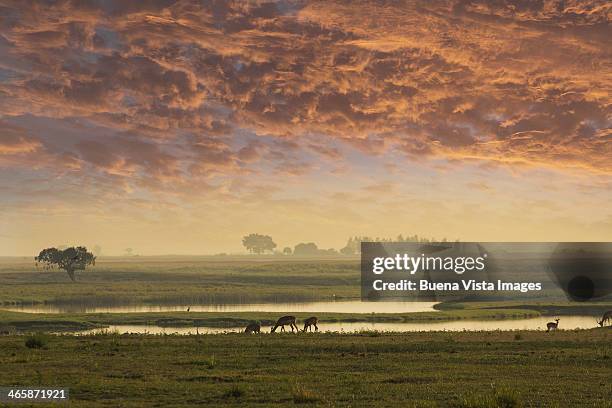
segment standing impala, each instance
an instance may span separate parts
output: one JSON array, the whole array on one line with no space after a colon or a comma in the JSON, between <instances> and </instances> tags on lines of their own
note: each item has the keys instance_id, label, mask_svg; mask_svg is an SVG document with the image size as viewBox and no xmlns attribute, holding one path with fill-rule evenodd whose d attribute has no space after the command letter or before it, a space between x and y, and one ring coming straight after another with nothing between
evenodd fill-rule
<instances>
[{"instance_id":1,"label":"standing impala","mask_svg":"<svg viewBox=\"0 0 612 408\"><path fill-rule=\"evenodd\" d=\"M610 311L605 312L602 318L598 323L600 327L603 327L605 323L609 323L612 319L612 310Z\"/></svg>"},{"instance_id":2,"label":"standing impala","mask_svg":"<svg viewBox=\"0 0 612 408\"><path fill-rule=\"evenodd\" d=\"M312 326L316 327L315 328L315 331L318 331L318 325L317 327L318 319L317 317L310 317L304 321L304 327L303 331L306 332L309 328L311 332L312 330Z\"/></svg>"},{"instance_id":3,"label":"standing impala","mask_svg":"<svg viewBox=\"0 0 612 408\"><path fill-rule=\"evenodd\" d=\"M547 332L548 332L552 330L557 330L559 322L560 319L555 319L555 323L551 322L548 322L547 325Z\"/></svg>"},{"instance_id":4,"label":"standing impala","mask_svg":"<svg viewBox=\"0 0 612 408\"><path fill-rule=\"evenodd\" d=\"M281 331L283 332L285 331L284 326L289 324L293 333L295 327L295 330L299 331L298 327L296 324L296 317L294 316L284 316L280 318L279 318L274 327L272 328L271 333L274 333L276 329L280 326L281 327Z\"/></svg>"}]
</instances>

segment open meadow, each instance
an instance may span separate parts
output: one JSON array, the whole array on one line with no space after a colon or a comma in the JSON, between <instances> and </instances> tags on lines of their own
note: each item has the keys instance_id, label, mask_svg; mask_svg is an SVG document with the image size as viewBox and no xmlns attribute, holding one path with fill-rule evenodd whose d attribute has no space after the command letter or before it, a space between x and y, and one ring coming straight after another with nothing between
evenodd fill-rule
<instances>
[{"instance_id":1,"label":"open meadow","mask_svg":"<svg viewBox=\"0 0 612 408\"><path fill-rule=\"evenodd\" d=\"M29 349L25 344L27 336L0 336L0 385L70 387L71 407L176 407L197 405L208 406L341 406L364 407L376 406L437 407L612 407L612 353L611 348L612 330L605 328L579 331L535 332L412 333L397 334L365 333L348 335L334 334L240 334L185 336L136 336L111 334L91 336L34 336Z\"/></svg>"},{"instance_id":2,"label":"open meadow","mask_svg":"<svg viewBox=\"0 0 612 408\"><path fill-rule=\"evenodd\" d=\"M153 304L236 303L259 301L266 302L353 298L360 297L360 283L359 263L358 259L308 259L258 256L224 257L141 257L103 258L97 261L96 265L77 273L77 282L72 282L63 270L45 270L41 267L36 267L33 258L0 258L0 305L23 303L90 304L128 304L132 303Z\"/></svg>"}]
</instances>

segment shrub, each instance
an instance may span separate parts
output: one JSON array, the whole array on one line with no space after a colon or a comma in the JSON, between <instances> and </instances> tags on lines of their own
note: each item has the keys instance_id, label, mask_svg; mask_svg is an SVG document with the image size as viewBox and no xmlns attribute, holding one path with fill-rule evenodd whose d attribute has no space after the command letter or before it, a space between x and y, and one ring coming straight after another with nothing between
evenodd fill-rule
<instances>
[{"instance_id":1,"label":"shrub","mask_svg":"<svg viewBox=\"0 0 612 408\"><path fill-rule=\"evenodd\" d=\"M240 398L244 396L246 392L243 388L236 384L233 384L231 388L226 391L223 395L224 398Z\"/></svg>"},{"instance_id":2,"label":"shrub","mask_svg":"<svg viewBox=\"0 0 612 408\"><path fill-rule=\"evenodd\" d=\"M47 339L42 333L38 333L36 334L28 337L25 342L25 346L28 348L33 349L38 349L46 347L47 343Z\"/></svg>"},{"instance_id":3,"label":"shrub","mask_svg":"<svg viewBox=\"0 0 612 408\"><path fill-rule=\"evenodd\" d=\"M493 394L472 394L466 396L460 400L457 406L459 408L520 408L524 406L517 392L510 389L502 388L504 389L495 389Z\"/></svg>"}]
</instances>

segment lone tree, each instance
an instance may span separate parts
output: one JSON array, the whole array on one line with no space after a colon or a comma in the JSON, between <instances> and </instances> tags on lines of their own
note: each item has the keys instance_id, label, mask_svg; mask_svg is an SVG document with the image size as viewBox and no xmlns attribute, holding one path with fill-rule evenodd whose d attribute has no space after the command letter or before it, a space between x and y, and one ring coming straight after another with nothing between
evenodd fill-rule
<instances>
[{"instance_id":1,"label":"lone tree","mask_svg":"<svg viewBox=\"0 0 612 408\"><path fill-rule=\"evenodd\" d=\"M243 237L242 244L251 252L257 254L261 254L267 251L271 252L275 249L277 245L273 241L271 237L266 235L254 234L250 234L250 235Z\"/></svg>"},{"instance_id":2,"label":"lone tree","mask_svg":"<svg viewBox=\"0 0 612 408\"><path fill-rule=\"evenodd\" d=\"M38 256L34 258L36 262L44 264L46 268L52 269L57 267L66 271L72 281L75 281L75 270L85 270L86 267L90 265L95 265L95 260L96 258L92 253L88 252L86 247L71 247L63 250L55 248L48 248L41 251Z\"/></svg>"}]
</instances>

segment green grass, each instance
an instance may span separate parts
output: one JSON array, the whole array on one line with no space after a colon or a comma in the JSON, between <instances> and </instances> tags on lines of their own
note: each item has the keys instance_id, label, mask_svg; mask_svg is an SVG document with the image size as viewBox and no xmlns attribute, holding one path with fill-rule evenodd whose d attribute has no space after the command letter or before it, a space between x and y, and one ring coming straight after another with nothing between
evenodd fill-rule
<instances>
[{"instance_id":1,"label":"green grass","mask_svg":"<svg viewBox=\"0 0 612 408\"><path fill-rule=\"evenodd\" d=\"M96 262L96 266L77 273L77 282L71 282L64 271L36 269L33 258L0 258L0 305L28 304L105 305L147 304L152 305L168 304L183 305L211 303L286 302L321 300L360 299L360 261L354 258L306 259L279 256L205 257L155 257L101 258ZM549 304L560 299L550 291L542 294L542 303Z\"/></svg>"},{"instance_id":2,"label":"green grass","mask_svg":"<svg viewBox=\"0 0 612 408\"><path fill-rule=\"evenodd\" d=\"M359 260L349 259L339 260L285 259L281 257L244 257L235 258L223 257L166 257L102 258L91 269L77 272L77 282L71 282L65 272L60 270L37 270L32 259L0 259L0 305L49 303L56 304L180 304L217 303L298 301L303 300L360 298Z\"/></svg>"},{"instance_id":3,"label":"green grass","mask_svg":"<svg viewBox=\"0 0 612 408\"><path fill-rule=\"evenodd\" d=\"M28 349L22 336L0 336L0 383L4 386L70 387L71 407L219 406L299 406L408 407L568 407L609 407L612 400L612 373L611 328L550 333L521 331L521 341L515 341L515 333L504 332L364 334L260 335L227 334L221 335L169 336L101 335L84 337L50 336L45 348Z\"/></svg>"},{"instance_id":4,"label":"green grass","mask_svg":"<svg viewBox=\"0 0 612 408\"><path fill-rule=\"evenodd\" d=\"M612 309L612 302L608 296L607 299L596 302L588 302L550 301L535 300L527 302L523 300L508 301L476 302L446 302L436 305L435 308L442 311L461 311L494 309L499 311L508 310L516 311L525 310L536 311L544 315L569 315L602 314L606 311Z\"/></svg>"}]
</instances>

